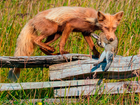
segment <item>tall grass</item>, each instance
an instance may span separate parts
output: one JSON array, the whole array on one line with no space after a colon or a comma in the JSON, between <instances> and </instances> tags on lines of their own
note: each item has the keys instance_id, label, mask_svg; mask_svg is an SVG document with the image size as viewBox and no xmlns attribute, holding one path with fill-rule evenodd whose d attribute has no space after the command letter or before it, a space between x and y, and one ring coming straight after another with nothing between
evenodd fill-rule
<instances>
[{"instance_id":1,"label":"tall grass","mask_svg":"<svg viewBox=\"0 0 140 105\"><path fill-rule=\"evenodd\" d=\"M0 52L0 56L13 56L16 44L16 40L21 30L25 24L30 19L36 15L39 12L50 8L62 6L73 6L90 7L100 11L107 12L113 14L120 11L124 11L124 15L119 26L118 27L115 33L119 40L118 55L126 56L135 55L139 53L140 53L140 1L138 0L1 0L0 3L0 47L1 45ZM130 104L139 103L139 99L140 99L139 95L135 94L120 94L116 95L95 95L91 97L90 98L89 102L92 104ZM34 90L28 90L1 92L0 95L0 100L14 99L27 98L25 99L38 98L44 98L53 97L53 94L52 89L36 89ZM71 33L71 34L66 44L65 49L71 53L93 54L92 53L89 47L85 41L81 33ZM36 69L23 69L23 70L18 81L19 82L27 82L44 81L48 81L49 77L48 76L48 69L44 68L42 69L38 68ZM8 73L9 69L3 69L0 69L0 82L2 83L6 83L10 82L7 78ZM59 40L58 40L50 46L54 46L58 53L59 49ZM33 55L45 55L37 48L34 53ZM87 99L83 102L77 104L83 104L87 103ZM97 48L100 52L104 50L98 47ZM99 31L95 32L99 34Z\"/></svg>"}]
</instances>

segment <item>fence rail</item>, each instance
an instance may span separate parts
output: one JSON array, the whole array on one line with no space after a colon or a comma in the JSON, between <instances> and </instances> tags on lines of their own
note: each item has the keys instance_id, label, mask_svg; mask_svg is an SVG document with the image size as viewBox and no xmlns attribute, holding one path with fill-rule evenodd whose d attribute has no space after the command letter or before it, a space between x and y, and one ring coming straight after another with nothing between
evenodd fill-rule
<instances>
[{"instance_id":1,"label":"fence rail","mask_svg":"<svg viewBox=\"0 0 140 105\"><path fill-rule=\"evenodd\" d=\"M63 97L67 96L65 97L76 96L88 95L101 94L114 94L127 93L131 93L135 92L136 93L140 93L140 86L139 82L135 81L126 81L128 82L123 82L107 83L103 83L99 85L95 84L91 85L81 86L76 87L66 88L55 89L54 92L54 96L57 97Z\"/></svg>"},{"instance_id":2,"label":"fence rail","mask_svg":"<svg viewBox=\"0 0 140 105\"><path fill-rule=\"evenodd\" d=\"M65 54L63 55L44 56L21 56L17 57L7 56L0 56L0 67L3 68L15 68L13 67L22 68L31 68L44 67L48 67L53 64L63 63L64 62L78 60L88 59L88 58L92 57L92 56L84 54Z\"/></svg>"},{"instance_id":3,"label":"fence rail","mask_svg":"<svg viewBox=\"0 0 140 105\"><path fill-rule=\"evenodd\" d=\"M85 95L93 95L98 92L98 94L111 94L126 93L130 93L134 92L136 93L140 93L140 85L138 81L129 81L110 83L104 83L102 80L103 78L118 79L130 78L136 76L138 77L140 74L140 57L139 55L124 57L120 56L116 56L113 61L111 65L111 66L107 72L103 72L106 65L105 61L96 66L93 66L93 64L97 59L92 56L84 54L64 54L64 55L42 56L33 56L29 57L25 56L17 57L0 57L0 64L1 68L15 68L13 67L22 68L28 68L45 67L49 67L49 71L50 81L46 82L37 82L15 83L0 83L0 91L6 91L30 89L50 88L54 88L54 97L63 97L68 96L66 97ZM71 79L76 79L74 80Z\"/></svg>"},{"instance_id":4,"label":"fence rail","mask_svg":"<svg viewBox=\"0 0 140 105\"><path fill-rule=\"evenodd\" d=\"M70 62L58 64L52 65L49 68L50 72L50 78L51 80L68 79L75 77L76 79L77 75L79 77L85 75L83 76L89 75L87 76L92 75L96 73L96 77L94 78L100 78L100 77L102 74L104 78L116 79L120 79L129 78L134 76L139 75L140 63L140 56L136 55L134 56L130 56L126 57L118 56L115 57L113 62L112 62L111 66L107 72L104 72L104 69L106 65L106 62L103 62L96 66L93 66L93 63L98 61L95 60L97 59L90 59L90 58L85 60L81 60Z\"/></svg>"},{"instance_id":5,"label":"fence rail","mask_svg":"<svg viewBox=\"0 0 140 105\"><path fill-rule=\"evenodd\" d=\"M58 81L44 82L32 82L18 83L0 83L0 91L15 90L19 90L30 89L34 89L47 88L62 87L77 86L81 86L88 85L97 84L98 81L99 83L98 79L94 80L96 79L92 79L88 80L76 80L62 81Z\"/></svg>"}]
</instances>

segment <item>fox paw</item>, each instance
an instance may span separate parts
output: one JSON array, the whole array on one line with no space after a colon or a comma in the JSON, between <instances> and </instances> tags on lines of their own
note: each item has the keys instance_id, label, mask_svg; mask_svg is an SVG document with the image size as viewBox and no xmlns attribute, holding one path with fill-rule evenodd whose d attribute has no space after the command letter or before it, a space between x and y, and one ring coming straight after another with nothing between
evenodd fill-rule
<instances>
[{"instance_id":1,"label":"fox paw","mask_svg":"<svg viewBox=\"0 0 140 105\"><path fill-rule=\"evenodd\" d=\"M51 53L55 52L55 49L52 47L48 45L46 46L49 47L45 49L47 50ZM48 48L49 48L49 49L48 50Z\"/></svg>"},{"instance_id":2,"label":"fox paw","mask_svg":"<svg viewBox=\"0 0 140 105\"><path fill-rule=\"evenodd\" d=\"M68 54L70 52L65 51L61 51L60 53L61 55L64 54Z\"/></svg>"},{"instance_id":3,"label":"fox paw","mask_svg":"<svg viewBox=\"0 0 140 105\"><path fill-rule=\"evenodd\" d=\"M40 50L47 55L52 55L52 54L55 50L54 48L53 51L48 50L42 47L40 47Z\"/></svg>"}]
</instances>

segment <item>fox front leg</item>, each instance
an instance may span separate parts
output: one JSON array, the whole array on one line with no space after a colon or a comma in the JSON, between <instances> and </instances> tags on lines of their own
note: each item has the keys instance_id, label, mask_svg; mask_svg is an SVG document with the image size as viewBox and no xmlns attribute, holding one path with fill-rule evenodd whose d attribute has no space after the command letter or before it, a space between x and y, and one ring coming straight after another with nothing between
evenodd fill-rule
<instances>
[{"instance_id":1,"label":"fox front leg","mask_svg":"<svg viewBox=\"0 0 140 105\"><path fill-rule=\"evenodd\" d=\"M109 50L106 54L106 60L107 64L104 70L106 72L109 68L110 67L113 60L114 53L113 52L109 52Z\"/></svg>"},{"instance_id":2,"label":"fox front leg","mask_svg":"<svg viewBox=\"0 0 140 105\"><path fill-rule=\"evenodd\" d=\"M106 56L106 52L104 50L100 57L98 61L97 59L97 62L92 65L96 66L104 60Z\"/></svg>"}]
</instances>

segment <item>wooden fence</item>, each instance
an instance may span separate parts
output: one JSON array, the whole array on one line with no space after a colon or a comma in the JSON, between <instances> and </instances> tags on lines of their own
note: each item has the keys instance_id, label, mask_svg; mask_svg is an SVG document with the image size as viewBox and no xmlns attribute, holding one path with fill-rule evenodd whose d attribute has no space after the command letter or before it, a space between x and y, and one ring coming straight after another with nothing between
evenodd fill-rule
<instances>
[{"instance_id":1,"label":"wooden fence","mask_svg":"<svg viewBox=\"0 0 140 105\"><path fill-rule=\"evenodd\" d=\"M140 67L140 56L137 55L125 57L120 56L116 56L113 61L111 65L111 66L107 72L103 72L106 65L105 61L96 66L93 66L93 62L96 62L97 59L92 56L83 54L66 54L64 55L42 56L36 56L26 57L28 56L20 57L0 57L0 64L1 68L12 68L16 67L21 68L28 68L45 67L49 67L49 71L50 81L44 82L37 82L15 83L0 83L0 91L14 90L31 89L50 88L54 88L54 97L65 97L65 96L69 97L73 96L90 95L94 95L95 93L102 94L112 94L125 93L129 93L133 92L138 93L140 92L140 85L139 81L129 81L110 83L104 83L102 80L106 78L113 79L122 79L129 78L137 76L139 76L140 72L139 73Z\"/></svg>"}]
</instances>

